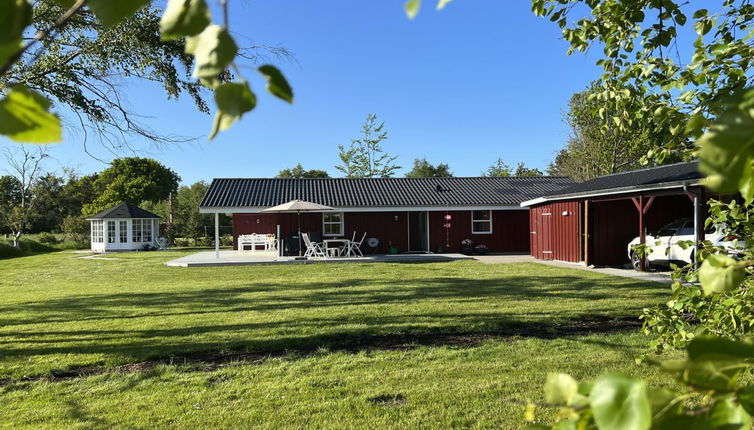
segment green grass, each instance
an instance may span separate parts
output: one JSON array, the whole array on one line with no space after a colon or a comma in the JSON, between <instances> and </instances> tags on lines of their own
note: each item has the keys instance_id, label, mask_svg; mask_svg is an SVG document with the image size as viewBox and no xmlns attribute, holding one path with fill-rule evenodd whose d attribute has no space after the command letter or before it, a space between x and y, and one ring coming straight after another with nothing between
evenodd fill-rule
<instances>
[{"instance_id":1,"label":"green grass","mask_svg":"<svg viewBox=\"0 0 754 430\"><path fill-rule=\"evenodd\" d=\"M55 253L0 261L0 378L9 381L0 386L2 426L36 428L210 428L376 428L519 427L523 407L512 400L540 399L541 386L547 371L567 371L586 379L610 369L653 375L658 382L668 382L650 367L635 365L633 357L646 347L647 339L633 332L566 336L584 329L609 331L615 319L635 317L643 307L664 301L669 293L667 286L536 264L486 265L471 261L419 264L339 264L189 268L168 268L161 263L186 253L156 252L117 254L115 261L76 258L72 253ZM87 366L98 374L55 382L43 377ZM149 360L161 360L147 365L116 367ZM428 345L410 348L412 341Z\"/></svg>"}]
</instances>

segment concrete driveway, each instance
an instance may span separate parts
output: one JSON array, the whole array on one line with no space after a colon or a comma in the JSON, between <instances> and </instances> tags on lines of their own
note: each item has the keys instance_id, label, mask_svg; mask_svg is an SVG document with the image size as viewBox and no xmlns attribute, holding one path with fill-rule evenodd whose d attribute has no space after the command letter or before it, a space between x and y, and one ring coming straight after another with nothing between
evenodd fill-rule
<instances>
[{"instance_id":1,"label":"concrete driveway","mask_svg":"<svg viewBox=\"0 0 754 430\"><path fill-rule=\"evenodd\" d=\"M596 267L587 266L581 263L575 263L556 261L537 260L529 255L523 254L508 254L506 255L487 255L475 256L474 259L483 263L491 264L521 263L526 262L535 263L559 267L569 268L590 271L623 277L668 284L672 283L670 271L662 272L640 272L633 269L628 269L609 267Z\"/></svg>"}]
</instances>

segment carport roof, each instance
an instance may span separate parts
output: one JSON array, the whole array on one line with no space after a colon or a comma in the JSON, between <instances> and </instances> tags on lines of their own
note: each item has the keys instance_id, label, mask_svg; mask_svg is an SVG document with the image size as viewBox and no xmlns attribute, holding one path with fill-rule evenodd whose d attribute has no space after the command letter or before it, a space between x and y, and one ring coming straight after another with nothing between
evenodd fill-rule
<instances>
[{"instance_id":1,"label":"carport roof","mask_svg":"<svg viewBox=\"0 0 754 430\"><path fill-rule=\"evenodd\" d=\"M603 176L567 187L553 194L524 202L520 206L529 206L550 201L573 199L610 194L617 194L660 189L677 188L692 185L697 185L703 176L698 170L698 162L686 162L635 170L613 174Z\"/></svg>"}]
</instances>

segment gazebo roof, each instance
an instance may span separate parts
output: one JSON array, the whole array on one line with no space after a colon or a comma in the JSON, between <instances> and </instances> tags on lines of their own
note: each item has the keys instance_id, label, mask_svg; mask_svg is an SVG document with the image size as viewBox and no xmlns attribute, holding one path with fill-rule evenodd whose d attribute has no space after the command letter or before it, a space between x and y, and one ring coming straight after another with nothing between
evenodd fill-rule
<instances>
[{"instance_id":1,"label":"gazebo roof","mask_svg":"<svg viewBox=\"0 0 754 430\"><path fill-rule=\"evenodd\" d=\"M122 203L122 204L112 207L87 218L87 220L99 219L130 218L156 218L158 219L162 217L129 203Z\"/></svg>"}]
</instances>

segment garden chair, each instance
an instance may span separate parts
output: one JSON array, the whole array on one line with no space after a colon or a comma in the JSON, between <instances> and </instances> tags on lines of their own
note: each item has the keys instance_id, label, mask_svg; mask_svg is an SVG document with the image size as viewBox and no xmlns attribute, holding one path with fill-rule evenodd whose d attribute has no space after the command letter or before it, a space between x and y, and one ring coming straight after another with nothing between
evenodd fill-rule
<instances>
[{"instance_id":1,"label":"garden chair","mask_svg":"<svg viewBox=\"0 0 754 430\"><path fill-rule=\"evenodd\" d=\"M349 244L349 255L351 254L355 255L357 254L361 257L363 257L363 254L361 250L361 246L363 243L366 237L367 233L365 231L359 243L352 240ZM354 240L355 238L356 233L354 230Z\"/></svg>"},{"instance_id":2,"label":"garden chair","mask_svg":"<svg viewBox=\"0 0 754 430\"><path fill-rule=\"evenodd\" d=\"M302 233L302 235L306 248L304 256L307 257L326 257L326 253L320 244L316 242L312 242L309 237L308 233Z\"/></svg>"}]
</instances>

